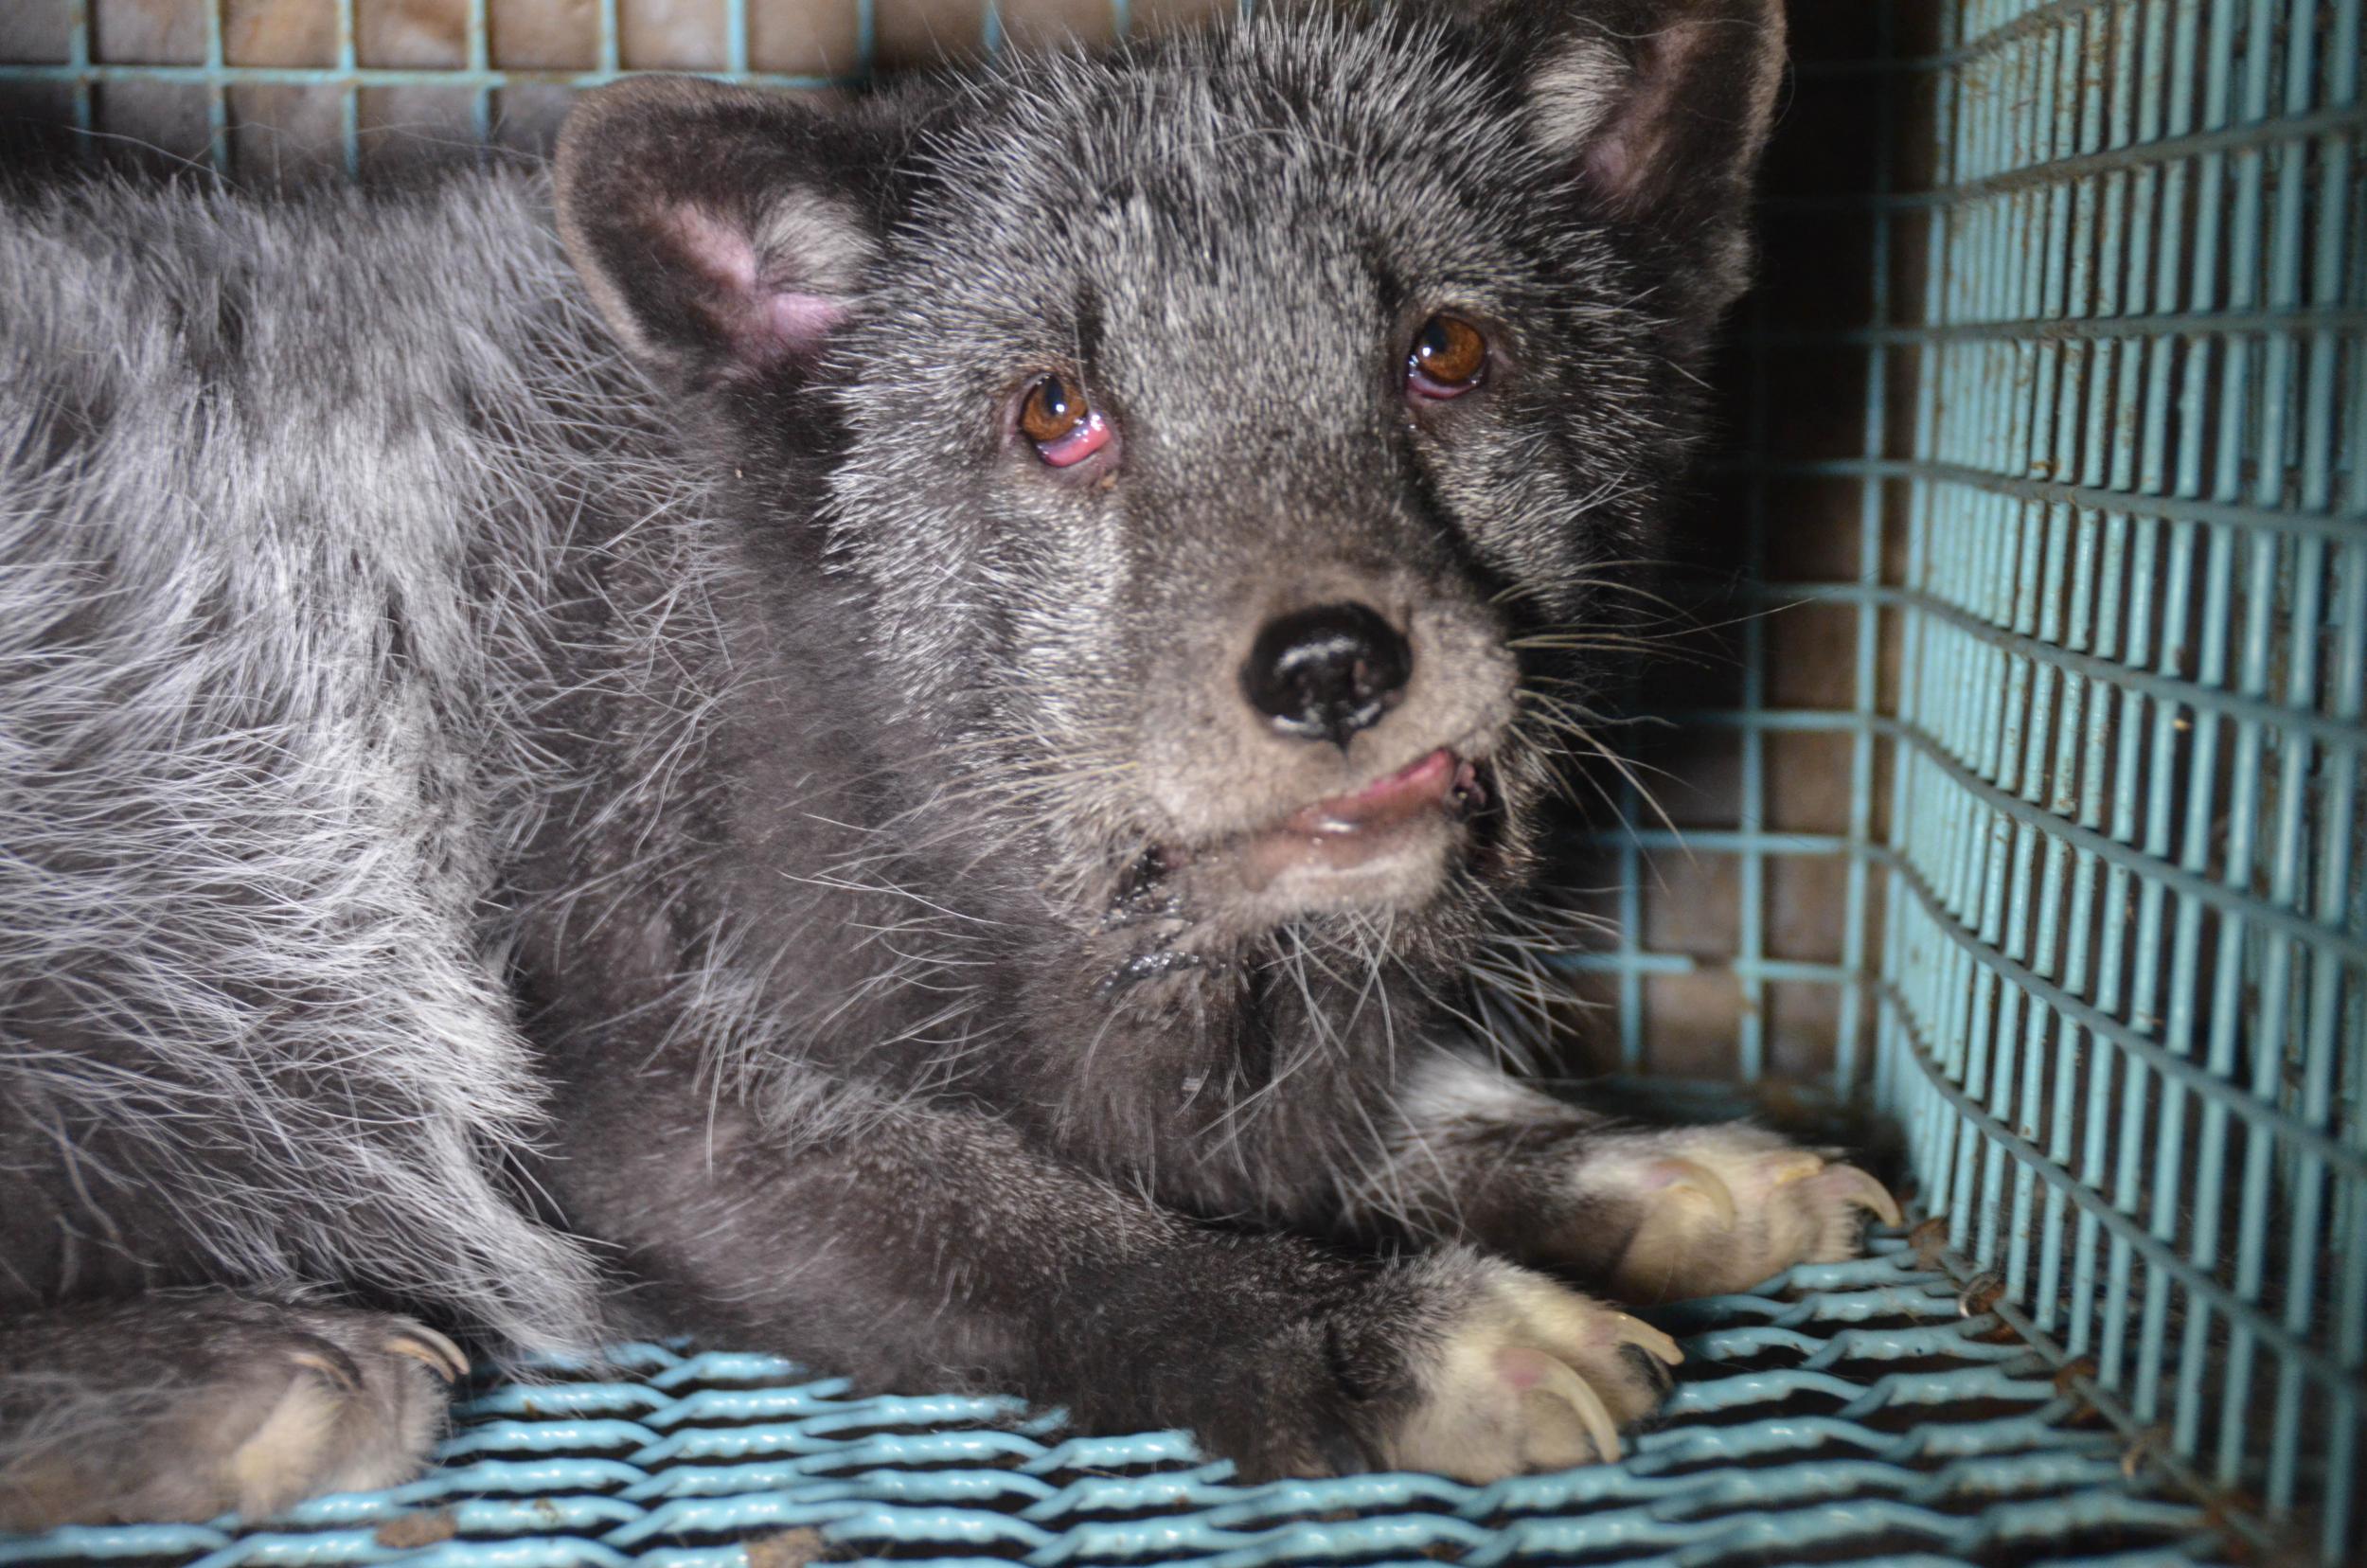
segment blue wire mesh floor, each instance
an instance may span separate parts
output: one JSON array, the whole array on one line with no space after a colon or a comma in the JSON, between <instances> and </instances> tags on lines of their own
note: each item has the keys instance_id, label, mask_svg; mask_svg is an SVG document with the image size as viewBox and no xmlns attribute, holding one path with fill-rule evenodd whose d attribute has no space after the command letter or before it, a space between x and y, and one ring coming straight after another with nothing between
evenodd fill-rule
<instances>
[{"instance_id":1,"label":"blue wire mesh floor","mask_svg":"<svg viewBox=\"0 0 2367 1568\"><path fill-rule=\"evenodd\" d=\"M0 1541L0 1560L241 1564L430 1563L510 1568L627 1561L792 1568L819 1557L1059 1564L1637 1563L1697 1565L1845 1560L1923 1565L2225 1561L2205 1511L2159 1488L2135 1446L2075 1395L2075 1381L2026 1345L1928 1248L1890 1236L1860 1263L1804 1268L1754 1293L1683 1304L1653 1315L1682 1341L1688 1358L1663 1428L1641 1436L1625 1463L1476 1488L1413 1474L1240 1488L1176 1434L1068 1439L1008 1401L960 1397L857 1399L770 1357L634 1346L622 1357L632 1380L492 1385L464 1405L437 1472L394 1491L322 1498L251 1532L213 1525L80 1528Z\"/></svg>"}]
</instances>

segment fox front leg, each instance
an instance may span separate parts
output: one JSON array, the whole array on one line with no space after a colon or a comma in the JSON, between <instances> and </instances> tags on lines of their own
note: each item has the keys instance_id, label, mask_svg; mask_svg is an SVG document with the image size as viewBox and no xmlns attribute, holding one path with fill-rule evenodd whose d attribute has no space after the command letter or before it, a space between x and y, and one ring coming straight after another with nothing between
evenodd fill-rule
<instances>
[{"instance_id":1,"label":"fox front leg","mask_svg":"<svg viewBox=\"0 0 2367 1568\"><path fill-rule=\"evenodd\" d=\"M1659 1404L1677 1348L1665 1335L1611 1306L1506 1260L1456 1245L1385 1259L1345 1256L1296 1236L1203 1225L1056 1158L992 1113L903 1099L796 1139L699 1098L669 1104L645 1078L621 1096L598 1089L570 1110L578 1131L609 1115L631 1118L631 1135L609 1139L610 1157L553 1168L576 1218L629 1243L643 1299L670 1327L723 1343L769 1347L874 1388L916 1391L952 1384L1012 1392L1064 1408L1082 1430L1111 1432L1185 1426L1247 1479L1420 1468L1476 1482L1621 1456L1620 1431Z\"/></svg>"},{"instance_id":2,"label":"fox front leg","mask_svg":"<svg viewBox=\"0 0 2367 1568\"><path fill-rule=\"evenodd\" d=\"M418 1473L444 1427L451 1385L467 1373L468 1360L444 1335L409 1318L334 1305L307 1305L216 1290L174 1290L0 1317L0 1531L36 1531L62 1524L201 1521L234 1510L250 1523L318 1492L396 1485Z\"/></svg>"},{"instance_id":3,"label":"fox front leg","mask_svg":"<svg viewBox=\"0 0 2367 1568\"><path fill-rule=\"evenodd\" d=\"M1468 1059L1443 1053L1415 1071L1400 1096L1388 1162L1350 1200L1370 1222L1464 1239L1525 1262L1570 1267L1620 1301L1646 1304L1745 1290L1798 1263L1841 1261L1858 1256L1866 1215L1897 1225L1901 1211L1882 1184L1831 1151L1808 1149L1746 1123L1660 1129L1627 1128L1537 1092Z\"/></svg>"}]
</instances>

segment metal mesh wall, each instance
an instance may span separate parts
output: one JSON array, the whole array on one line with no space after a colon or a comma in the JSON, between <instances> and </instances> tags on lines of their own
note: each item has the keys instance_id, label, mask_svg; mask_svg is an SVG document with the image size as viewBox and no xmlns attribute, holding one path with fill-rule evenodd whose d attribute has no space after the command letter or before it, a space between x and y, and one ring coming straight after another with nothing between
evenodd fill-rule
<instances>
[{"instance_id":1,"label":"metal mesh wall","mask_svg":"<svg viewBox=\"0 0 2367 1568\"><path fill-rule=\"evenodd\" d=\"M2243 1537L2256 1555L2352 1559L2367 1455L2367 192L2361 192L2360 0L1793 0L1797 75L1771 161L1765 278L1726 358L1728 449L1701 529L1750 567L1720 661L1658 694L1677 730L1603 847L1600 907L1620 933L1571 966L1600 1002L1596 1065L1756 1089L1814 1081L1873 1102L1902 1123L1923 1228L1873 1261L1674 1314L1693 1357L1680 1415L1625 1465L1478 1492L1409 1478L1242 1491L1161 1436L1080 1448L984 1428L984 1408L852 1400L741 1358L650 1356L647 1381L484 1393L439 1474L400 1493L316 1504L278 1529L87 1532L0 1544L0 1559L97 1556L240 1561L796 1560L807 1545L740 1545L751 1531L818 1526L841 1555L1080 1560L2187 1561ZM692 68L810 88L925 59L1182 24L1237 0L0 0L0 88L51 117L260 178L329 163L356 170L442 142L539 144L574 89L632 67ZM433 1541L378 1527L424 1507L451 1528Z\"/></svg>"},{"instance_id":2,"label":"metal mesh wall","mask_svg":"<svg viewBox=\"0 0 2367 1568\"><path fill-rule=\"evenodd\" d=\"M2098 1389L2209 1484L2248 1492L2279 1517L2323 1502L2322 1546L2331 1560L2352 1526L2367 1374L2367 883L2358 793L2367 688L2367 299L2363 287L2359 6L2349 4L1965 5L1929 85L1938 160L1930 187L1880 200L1919 258L1920 280L1871 343L1880 385L1895 371L1913 392L1874 409L1863 475L1891 523L1889 561L1868 558L1860 587L1897 642L1895 705L1870 725L1892 749L1877 1092L1910 1127L1921 1203Z\"/></svg>"}]
</instances>

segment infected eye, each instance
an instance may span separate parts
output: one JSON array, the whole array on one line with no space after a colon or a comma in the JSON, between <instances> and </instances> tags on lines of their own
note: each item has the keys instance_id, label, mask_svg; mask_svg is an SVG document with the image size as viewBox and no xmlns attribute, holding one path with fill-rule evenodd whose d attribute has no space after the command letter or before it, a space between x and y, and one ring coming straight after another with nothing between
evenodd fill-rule
<instances>
[{"instance_id":1,"label":"infected eye","mask_svg":"<svg viewBox=\"0 0 2367 1568\"><path fill-rule=\"evenodd\" d=\"M1050 466L1065 469L1107 446L1112 433L1101 414L1091 407L1081 388L1058 374L1047 374L1035 381L1024 394L1019 413L1019 429L1035 446L1041 458Z\"/></svg>"},{"instance_id":2,"label":"infected eye","mask_svg":"<svg viewBox=\"0 0 2367 1568\"><path fill-rule=\"evenodd\" d=\"M1428 399L1444 400L1459 397L1479 383L1487 363L1487 345L1478 329L1455 316L1441 314L1431 317L1416 334L1407 360L1407 383L1410 391Z\"/></svg>"}]
</instances>

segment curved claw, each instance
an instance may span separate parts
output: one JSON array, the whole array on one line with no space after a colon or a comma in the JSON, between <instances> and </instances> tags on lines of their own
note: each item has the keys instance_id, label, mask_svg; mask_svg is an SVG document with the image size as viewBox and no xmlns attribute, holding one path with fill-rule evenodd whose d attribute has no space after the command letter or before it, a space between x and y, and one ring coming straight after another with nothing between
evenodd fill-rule
<instances>
[{"instance_id":1,"label":"curved claw","mask_svg":"<svg viewBox=\"0 0 2367 1568\"><path fill-rule=\"evenodd\" d=\"M343 1350L333 1345L325 1345L321 1350L297 1350L290 1353L290 1359L299 1365L318 1373L342 1394L350 1397L360 1393L364 1385L361 1369Z\"/></svg>"},{"instance_id":2,"label":"curved claw","mask_svg":"<svg viewBox=\"0 0 2367 1568\"><path fill-rule=\"evenodd\" d=\"M1613 1343L1637 1346L1666 1364L1680 1364L1684 1359L1683 1352L1670 1336L1654 1327L1629 1315L1614 1314L1617 1324Z\"/></svg>"},{"instance_id":3,"label":"curved claw","mask_svg":"<svg viewBox=\"0 0 2367 1568\"><path fill-rule=\"evenodd\" d=\"M1552 1356L1544 1356L1542 1386L1575 1409L1602 1462L1615 1463L1623 1456L1615 1423L1601 1396L1574 1370Z\"/></svg>"},{"instance_id":4,"label":"curved claw","mask_svg":"<svg viewBox=\"0 0 2367 1568\"><path fill-rule=\"evenodd\" d=\"M472 1363L456 1345L441 1333L423 1325L406 1324L402 1329L386 1340L383 1347L388 1352L415 1359L427 1365L447 1384L455 1383L470 1373Z\"/></svg>"},{"instance_id":5,"label":"curved claw","mask_svg":"<svg viewBox=\"0 0 2367 1568\"><path fill-rule=\"evenodd\" d=\"M1736 1221L1736 1208L1730 1186L1714 1170L1700 1163L1679 1157L1670 1157L1658 1162L1655 1169L1656 1185L1680 1197L1689 1197L1706 1205L1717 1217L1721 1228L1732 1230Z\"/></svg>"},{"instance_id":6,"label":"curved claw","mask_svg":"<svg viewBox=\"0 0 2367 1568\"><path fill-rule=\"evenodd\" d=\"M1820 1181L1838 1196L1870 1211L1886 1225L1895 1228L1903 1224L1903 1214L1895 1200L1880 1183L1862 1170L1851 1166L1841 1165L1828 1167Z\"/></svg>"},{"instance_id":7,"label":"curved claw","mask_svg":"<svg viewBox=\"0 0 2367 1568\"><path fill-rule=\"evenodd\" d=\"M1769 1158L1767 1164L1771 1186L1780 1186L1816 1176L1827 1168L1825 1161L1820 1156L1805 1150L1789 1150Z\"/></svg>"}]
</instances>

